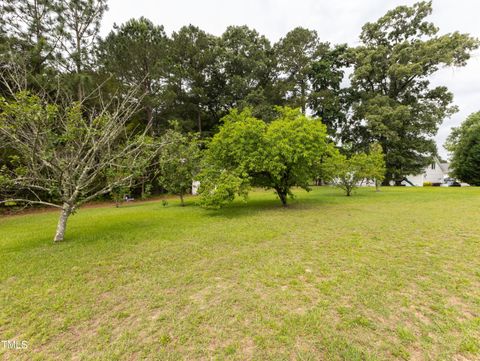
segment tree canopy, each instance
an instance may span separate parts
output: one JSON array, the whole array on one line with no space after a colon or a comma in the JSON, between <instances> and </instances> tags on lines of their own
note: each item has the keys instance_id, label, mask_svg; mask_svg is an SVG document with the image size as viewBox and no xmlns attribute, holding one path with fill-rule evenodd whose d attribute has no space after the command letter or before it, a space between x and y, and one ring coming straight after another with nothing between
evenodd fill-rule
<instances>
[{"instance_id":1,"label":"tree canopy","mask_svg":"<svg viewBox=\"0 0 480 361\"><path fill-rule=\"evenodd\" d=\"M341 153L336 149L330 152L322 164L322 176L331 182L336 186L344 190L347 196L351 196L353 190L363 183L369 180L373 180L378 191L378 184L383 181L385 174L385 165L384 156L380 145L374 143L370 148L370 153L355 153L350 156Z\"/></svg>"},{"instance_id":2,"label":"tree canopy","mask_svg":"<svg viewBox=\"0 0 480 361\"><path fill-rule=\"evenodd\" d=\"M63 241L68 217L81 205L101 195L109 193L116 187L131 183L137 173L145 167L152 153L148 148L150 142L144 134L135 135L126 133L126 124L134 109L127 103L121 102L115 106L116 112L111 112L105 107L85 118L80 102L63 107L49 103L37 96L23 92L15 95L14 100L0 99L0 133L14 153L11 157L11 167L2 166L0 177L2 196L6 201L11 201L42 204L62 209L54 241Z\"/></svg>"},{"instance_id":3,"label":"tree canopy","mask_svg":"<svg viewBox=\"0 0 480 361\"><path fill-rule=\"evenodd\" d=\"M162 102L162 96L165 91L165 85L167 74L168 55L167 50L169 41L162 26L157 26L147 19L143 17L139 19L132 19L119 26L115 26L105 39L100 42L98 52L100 71L114 78L118 82L118 86L125 89L124 91L130 91L134 89L142 96L140 109L141 113L140 117L144 120L143 125L148 127L153 131L158 128L158 124L154 124L154 111Z\"/></svg>"},{"instance_id":4,"label":"tree canopy","mask_svg":"<svg viewBox=\"0 0 480 361\"><path fill-rule=\"evenodd\" d=\"M252 116L251 109L246 109L241 112L235 109L222 119L223 123L218 132L212 139L206 151L203 170L199 178L201 182L200 193L202 197L202 203L207 206L220 206L232 200L235 194L246 196L250 187L255 186L270 189L274 189L282 204L287 205L287 196L293 196L292 187L297 186L309 191L309 185L319 167L320 158L327 148L326 128L319 119L311 118L303 115L299 109L293 109L286 107L277 109L279 116L269 123Z\"/></svg>"},{"instance_id":5,"label":"tree canopy","mask_svg":"<svg viewBox=\"0 0 480 361\"><path fill-rule=\"evenodd\" d=\"M452 157L450 167L452 171L452 175L472 185L480 186L480 111L472 114L463 122L461 126L457 128L453 128L452 132L447 140L446 147L451 153Z\"/></svg>"},{"instance_id":6,"label":"tree canopy","mask_svg":"<svg viewBox=\"0 0 480 361\"><path fill-rule=\"evenodd\" d=\"M159 184L169 192L169 193L179 195L182 207L184 204L184 196L190 192L194 179L200 169L201 156L200 149L200 143L197 136L193 134L185 134L180 131L178 122L172 122L172 128L168 129L161 137L161 150L158 161L158 170L159 174L158 179Z\"/></svg>"},{"instance_id":7,"label":"tree canopy","mask_svg":"<svg viewBox=\"0 0 480 361\"><path fill-rule=\"evenodd\" d=\"M419 173L431 160L436 153L436 147L433 138L443 120L455 112L457 108L452 105L453 96L446 87L440 86L434 88L430 87L429 77L443 66L463 66L470 57L470 52L478 47L478 41L467 34L457 32L437 36L438 29L433 23L427 22L426 17L432 13L432 2L420 2L410 6L400 6L392 10L375 22L364 25L360 37L361 45L352 50L354 70L351 78L352 88L356 95L356 100L353 104L353 118L358 138L356 142L358 148L365 148L372 142L380 143L385 153L387 170L386 180L400 180L405 175Z\"/></svg>"}]
</instances>

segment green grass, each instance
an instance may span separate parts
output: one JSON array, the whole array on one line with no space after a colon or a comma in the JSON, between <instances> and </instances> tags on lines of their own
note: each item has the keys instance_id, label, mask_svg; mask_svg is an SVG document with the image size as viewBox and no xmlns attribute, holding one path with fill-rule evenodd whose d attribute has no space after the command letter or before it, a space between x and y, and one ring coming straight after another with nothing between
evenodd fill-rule
<instances>
[{"instance_id":1,"label":"green grass","mask_svg":"<svg viewBox=\"0 0 480 361\"><path fill-rule=\"evenodd\" d=\"M254 192L246 204L238 202L220 211L207 211L195 206L193 199L183 208L173 201L165 208L160 202L132 203L118 209L112 207L82 209L69 220L66 243L55 245L51 242L57 217L54 212L0 218L0 340L28 340L27 350L5 350L0 346L0 357L13 360L60 359L136 360L141 359L336 360L476 360L480 358L480 188L386 188L377 193L370 189L361 189L352 197L344 197L339 190L324 187L308 193L297 191L298 198L285 210L271 192Z\"/></svg>"}]
</instances>

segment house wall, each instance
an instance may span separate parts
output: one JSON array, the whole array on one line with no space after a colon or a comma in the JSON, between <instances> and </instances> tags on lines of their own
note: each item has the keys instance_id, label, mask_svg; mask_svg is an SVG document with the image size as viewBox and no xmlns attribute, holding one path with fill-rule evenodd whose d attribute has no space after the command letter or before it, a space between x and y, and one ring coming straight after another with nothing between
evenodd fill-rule
<instances>
[{"instance_id":1,"label":"house wall","mask_svg":"<svg viewBox=\"0 0 480 361\"><path fill-rule=\"evenodd\" d=\"M435 158L434 162L427 167L422 174L412 175L407 176L407 179L411 182L416 186L423 186L423 182L438 183L443 183L445 178L448 174L448 170L445 173L444 169L448 169L448 168L448 164L444 164L442 169L439 161ZM405 184L406 186L411 185L409 184Z\"/></svg>"},{"instance_id":2,"label":"house wall","mask_svg":"<svg viewBox=\"0 0 480 361\"><path fill-rule=\"evenodd\" d=\"M434 163L428 166L425 170L425 175L424 180L425 182L438 183L443 183L444 181L444 173L440 165L436 160Z\"/></svg>"},{"instance_id":3,"label":"house wall","mask_svg":"<svg viewBox=\"0 0 480 361\"><path fill-rule=\"evenodd\" d=\"M410 182L414 184L414 186L423 186L424 180L424 174L418 174L416 175L410 175L406 177ZM402 182L407 186L411 186L412 185L406 182Z\"/></svg>"},{"instance_id":4,"label":"house wall","mask_svg":"<svg viewBox=\"0 0 480 361\"><path fill-rule=\"evenodd\" d=\"M356 184L359 187L375 187L375 180L365 179Z\"/></svg>"}]
</instances>

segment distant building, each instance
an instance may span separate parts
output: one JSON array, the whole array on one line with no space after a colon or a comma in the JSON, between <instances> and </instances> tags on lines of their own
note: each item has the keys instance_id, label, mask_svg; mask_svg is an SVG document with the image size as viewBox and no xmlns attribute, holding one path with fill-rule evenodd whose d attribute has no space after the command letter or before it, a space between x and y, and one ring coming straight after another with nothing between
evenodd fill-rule
<instances>
[{"instance_id":1,"label":"distant building","mask_svg":"<svg viewBox=\"0 0 480 361\"><path fill-rule=\"evenodd\" d=\"M428 182L434 185L440 185L444 183L446 178L449 178L449 164L445 162L441 162L437 157L434 157L433 162L428 166L424 170L424 172L416 175L410 175L401 183L407 186L423 186L424 182Z\"/></svg>"}]
</instances>

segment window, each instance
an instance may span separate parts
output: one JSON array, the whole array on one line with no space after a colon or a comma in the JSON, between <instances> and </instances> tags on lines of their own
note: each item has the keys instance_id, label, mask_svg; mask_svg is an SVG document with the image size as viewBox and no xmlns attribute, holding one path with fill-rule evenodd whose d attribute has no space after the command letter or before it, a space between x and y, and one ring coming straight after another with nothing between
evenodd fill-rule
<instances>
[{"instance_id":1,"label":"window","mask_svg":"<svg viewBox=\"0 0 480 361\"><path fill-rule=\"evenodd\" d=\"M433 170L435 170L435 163L432 163L431 168Z\"/></svg>"}]
</instances>

